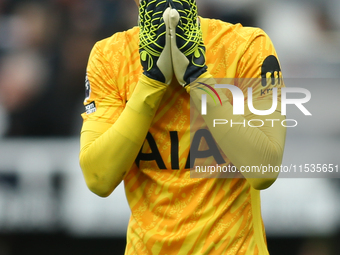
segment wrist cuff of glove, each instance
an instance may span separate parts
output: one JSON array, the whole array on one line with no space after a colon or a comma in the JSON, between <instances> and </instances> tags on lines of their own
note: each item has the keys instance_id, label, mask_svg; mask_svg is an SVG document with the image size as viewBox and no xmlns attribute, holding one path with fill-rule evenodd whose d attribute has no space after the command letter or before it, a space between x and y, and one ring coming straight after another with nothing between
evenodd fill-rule
<instances>
[{"instance_id":1,"label":"wrist cuff of glove","mask_svg":"<svg viewBox=\"0 0 340 255\"><path fill-rule=\"evenodd\" d=\"M190 85L195 83L198 79L202 80L207 79L211 79L214 77L207 71L202 74L196 79L189 84L188 84L184 87L188 94L189 93L190 95Z\"/></svg>"},{"instance_id":2,"label":"wrist cuff of glove","mask_svg":"<svg viewBox=\"0 0 340 255\"><path fill-rule=\"evenodd\" d=\"M150 77L144 73L143 73L140 78L139 81L151 87L156 88L162 88L167 87L165 83L154 79L151 77Z\"/></svg>"},{"instance_id":3,"label":"wrist cuff of glove","mask_svg":"<svg viewBox=\"0 0 340 255\"><path fill-rule=\"evenodd\" d=\"M151 71L144 71L143 74L147 77L158 82L166 83L164 82L166 81L164 75L158 72L158 73L154 71L153 72Z\"/></svg>"}]
</instances>

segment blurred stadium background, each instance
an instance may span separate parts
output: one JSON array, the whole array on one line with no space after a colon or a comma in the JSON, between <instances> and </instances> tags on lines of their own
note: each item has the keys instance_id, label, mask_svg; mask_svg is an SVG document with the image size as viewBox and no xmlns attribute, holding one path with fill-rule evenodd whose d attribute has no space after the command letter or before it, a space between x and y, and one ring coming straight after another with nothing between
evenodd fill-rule
<instances>
[{"instance_id":1,"label":"blurred stadium background","mask_svg":"<svg viewBox=\"0 0 340 255\"><path fill-rule=\"evenodd\" d=\"M124 254L126 228L129 217L129 211L121 185L109 198L104 199L94 196L86 187L78 164L79 136L82 121L80 115L83 111L85 69L89 53L95 42L117 32L134 26L137 22L137 9L132 0L43 0L39 1L9 0L0 0L0 255L47 254ZM340 164L340 120L339 116L340 102L338 98L340 94L340 0L197 0L201 16L218 18L229 22L261 27L268 33L275 45L282 65L284 78L308 78L315 81L305 85L312 93L312 100L307 106L314 116L309 119L292 110L289 114L300 121L299 126L288 131L285 155L283 164L294 164L317 163ZM280 179L262 195L263 215L268 236L268 243L271 254L310 255L340 255L339 239L340 235L340 181L331 177L322 179Z\"/></svg>"}]
</instances>

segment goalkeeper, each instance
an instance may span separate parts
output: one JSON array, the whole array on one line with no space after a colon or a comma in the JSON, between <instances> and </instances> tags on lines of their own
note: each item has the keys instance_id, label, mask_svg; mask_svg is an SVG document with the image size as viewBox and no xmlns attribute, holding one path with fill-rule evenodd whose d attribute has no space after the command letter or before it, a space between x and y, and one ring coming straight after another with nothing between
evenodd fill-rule
<instances>
[{"instance_id":1,"label":"goalkeeper","mask_svg":"<svg viewBox=\"0 0 340 255\"><path fill-rule=\"evenodd\" d=\"M251 28L197 16L197 9L195 0L135 0L139 7L139 26L112 36L96 43L90 55L87 69L85 107L81 137L80 163L88 188L98 196L107 197L124 180L125 192L131 211L127 234L126 254L268 254L260 207L260 190L269 187L277 177L277 173L268 173L260 176L244 173L244 178L190 178L190 151L194 145L190 141L190 108L200 107L202 95L196 84L207 83L208 87L214 77L241 78L257 78L260 82L240 82L236 85L245 93L250 85L253 90L253 100L255 108L269 109L272 103L273 86L282 87L281 71L275 50L269 38L261 29ZM237 166L281 165L285 138L285 128L278 125L273 128L271 122L257 128L244 126L211 128L211 120L217 114L223 114L226 119L233 118L235 122L241 123L255 117L252 113L234 116L231 97L217 90L223 106L209 106L209 115L202 116L202 122L205 127L200 133L213 137L226 164ZM278 109L269 116L255 116L261 120L270 119L285 120ZM260 78L269 78L271 82L263 84ZM190 106L190 97L194 103Z\"/></svg>"}]
</instances>

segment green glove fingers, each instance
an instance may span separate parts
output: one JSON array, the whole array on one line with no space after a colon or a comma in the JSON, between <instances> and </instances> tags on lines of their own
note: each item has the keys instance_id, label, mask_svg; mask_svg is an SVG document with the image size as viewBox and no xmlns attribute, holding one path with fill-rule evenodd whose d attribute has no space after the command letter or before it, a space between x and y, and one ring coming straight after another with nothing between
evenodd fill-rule
<instances>
[{"instance_id":1,"label":"green glove fingers","mask_svg":"<svg viewBox=\"0 0 340 255\"><path fill-rule=\"evenodd\" d=\"M139 22L140 32L139 37L140 41L139 45L140 59L145 75L152 79L168 84L170 84L174 73L180 84L185 87L208 70L205 61L205 47L203 42L202 33L197 15L197 8L195 0L141 0L139 8Z\"/></svg>"},{"instance_id":2,"label":"green glove fingers","mask_svg":"<svg viewBox=\"0 0 340 255\"><path fill-rule=\"evenodd\" d=\"M169 0L172 8L170 11L170 22L171 44L171 52L175 76L180 84L184 87L207 71L207 67L205 63L205 47L203 42L202 33L197 15L197 8L195 0Z\"/></svg>"},{"instance_id":3,"label":"green glove fingers","mask_svg":"<svg viewBox=\"0 0 340 255\"><path fill-rule=\"evenodd\" d=\"M139 26L140 30L139 35L139 50L141 63L144 71L143 73L150 78L170 85L173 75L173 71L171 55L170 36L169 15L170 13L169 0L141 0L139 7Z\"/></svg>"}]
</instances>

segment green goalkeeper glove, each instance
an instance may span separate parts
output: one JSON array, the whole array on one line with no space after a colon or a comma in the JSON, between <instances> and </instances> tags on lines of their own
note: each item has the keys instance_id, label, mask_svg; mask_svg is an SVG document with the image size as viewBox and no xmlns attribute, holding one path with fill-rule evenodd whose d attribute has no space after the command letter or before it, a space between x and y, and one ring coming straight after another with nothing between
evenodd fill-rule
<instances>
[{"instance_id":1,"label":"green goalkeeper glove","mask_svg":"<svg viewBox=\"0 0 340 255\"><path fill-rule=\"evenodd\" d=\"M170 38L169 16L170 10L169 0L141 0L139 7L139 26L140 30L139 35L139 50L141 63L144 71L143 73L150 78L170 85L173 75L173 70L171 57Z\"/></svg>"},{"instance_id":2,"label":"green goalkeeper glove","mask_svg":"<svg viewBox=\"0 0 340 255\"><path fill-rule=\"evenodd\" d=\"M171 50L174 72L179 83L184 87L190 84L190 82L197 78L207 71L207 67L205 63L205 47L203 42L202 33L197 15L197 8L195 0L169 0L172 8L170 12L170 23L171 43Z\"/></svg>"}]
</instances>

